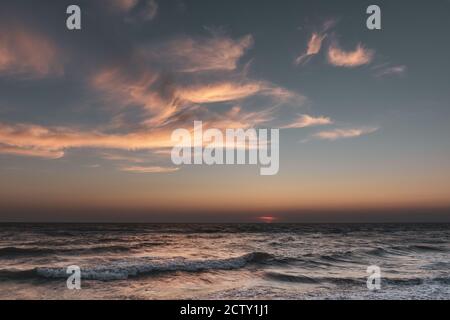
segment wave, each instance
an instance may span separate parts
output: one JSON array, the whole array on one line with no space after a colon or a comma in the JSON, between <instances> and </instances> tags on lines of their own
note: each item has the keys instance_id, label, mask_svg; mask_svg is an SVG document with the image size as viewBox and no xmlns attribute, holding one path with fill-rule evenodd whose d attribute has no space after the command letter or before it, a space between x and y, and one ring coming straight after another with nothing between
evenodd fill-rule
<instances>
[{"instance_id":1,"label":"wave","mask_svg":"<svg viewBox=\"0 0 450 320\"><path fill-rule=\"evenodd\" d=\"M409 247L412 248L410 249L417 251L429 251L438 252L442 252L449 251L445 248L436 246L424 245L414 245Z\"/></svg>"},{"instance_id":2,"label":"wave","mask_svg":"<svg viewBox=\"0 0 450 320\"><path fill-rule=\"evenodd\" d=\"M113 261L108 264L94 267L81 268L81 278L87 280L99 280L103 281L116 280L124 280L129 278L157 273L170 272L193 272L213 270L229 270L242 268L250 264L254 264L263 263L273 258L269 253L258 252L251 253L236 257L224 259L191 260L182 258L178 258L161 260L153 257L139 258L132 260L121 260ZM0 270L0 278L15 279L37 277L51 279L60 279L69 277L65 268L45 267L39 267L31 270Z\"/></svg>"},{"instance_id":3,"label":"wave","mask_svg":"<svg viewBox=\"0 0 450 320\"><path fill-rule=\"evenodd\" d=\"M0 258L14 258L24 256L42 256L56 254L72 254L89 253L112 252L123 252L130 251L130 248L122 246L99 246L95 247L75 248L44 248L30 247L26 248L18 247L8 247L0 248Z\"/></svg>"},{"instance_id":4,"label":"wave","mask_svg":"<svg viewBox=\"0 0 450 320\"><path fill-rule=\"evenodd\" d=\"M405 246L378 247L364 252L365 254L378 257L382 257L395 255L400 256L425 252L445 252L449 250L443 247L427 245L407 245Z\"/></svg>"},{"instance_id":5,"label":"wave","mask_svg":"<svg viewBox=\"0 0 450 320\"><path fill-rule=\"evenodd\" d=\"M165 242L149 241L131 245L108 245L98 246L88 247L90 246L76 248L70 247L6 247L0 248L0 258L14 258L24 256L42 256L56 254L74 255L79 254L99 253L116 252L126 252L131 251L137 249L142 249L148 247L152 247L156 246L165 245Z\"/></svg>"},{"instance_id":6,"label":"wave","mask_svg":"<svg viewBox=\"0 0 450 320\"><path fill-rule=\"evenodd\" d=\"M278 281L283 282L303 283L314 284L319 282L319 281L313 278L301 275L297 275L287 274L275 272L266 272L265 271L264 276L266 279Z\"/></svg>"},{"instance_id":7,"label":"wave","mask_svg":"<svg viewBox=\"0 0 450 320\"><path fill-rule=\"evenodd\" d=\"M263 277L273 280L283 282L288 282L310 284L316 284L329 283L341 285L359 285L365 282L365 279L348 278L328 277L310 277L302 275L297 275L287 274L279 272L265 272Z\"/></svg>"},{"instance_id":8,"label":"wave","mask_svg":"<svg viewBox=\"0 0 450 320\"><path fill-rule=\"evenodd\" d=\"M366 282L366 278L356 278L334 277L310 277L302 275L297 275L287 274L279 272L266 272L262 275L267 279L282 282L302 283L307 284L318 284L329 283L339 285L364 285ZM437 277L432 279L410 278L384 278L381 280L383 284L395 286L421 285L426 281L430 281L435 282L441 284L450 284L450 278L446 277Z\"/></svg>"}]
</instances>

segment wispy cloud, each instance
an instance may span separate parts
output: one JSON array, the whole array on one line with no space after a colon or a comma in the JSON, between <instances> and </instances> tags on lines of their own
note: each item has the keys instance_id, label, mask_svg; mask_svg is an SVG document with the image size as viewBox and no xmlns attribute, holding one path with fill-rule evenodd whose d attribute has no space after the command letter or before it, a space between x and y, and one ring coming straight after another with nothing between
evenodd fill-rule
<instances>
[{"instance_id":1,"label":"wispy cloud","mask_svg":"<svg viewBox=\"0 0 450 320\"><path fill-rule=\"evenodd\" d=\"M316 126L332 124L334 122L328 117L321 116L317 117L316 117L304 114L302 114L297 117L293 122L282 127L283 128L287 129L288 128L302 128Z\"/></svg>"},{"instance_id":2,"label":"wispy cloud","mask_svg":"<svg viewBox=\"0 0 450 320\"><path fill-rule=\"evenodd\" d=\"M299 65L303 65L307 63L313 56L319 53L322 47L323 42L328 35L327 32L336 25L337 21L338 20L332 19L325 21L319 31L313 32L310 37L307 46L306 51L300 55L294 60L294 64Z\"/></svg>"},{"instance_id":3,"label":"wispy cloud","mask_svg":"<svg viewBox=\"0 0 450 320\"><path fill-rule=\"evenodd\" d=\"M140 53L147 58L157 62L159 65L168 66L172 69L181 72L229 71L233 71L237 68L238 62L248 49L252 48L253 42L253 37L248 35L236 40L224 35L213 35L210 37L182 37L157 45L148 45L141 48Z\"/></svg>"},{"instance_id":4,"label":"wispy cloud","mask_svg":"<svg viewBox=\"0 0 450 320\"><path fill-rule=\"evenodd\" d=\"M156 17L158 10L158 3L154 0L110 0L106 3L112 6L112 9L121 13L127 14L127 21L148 21L152 20Z\"/></svg>"},{"instance_id":5,"label":"wispy cloud","mask_svg":"<svg viewBox=\"0 0 450 320\"><path fill-rule=\"evenodd\" d=\"M131 10L138 4L139 0L110 0L111 5L116 9L119 10L126 12L130 11Z\"/></svg>"},{"instance_id":6,"label":"wispy cloud","mask_svg":"<svg viewBox=\"0 0 450 320\"><path fill-rule=\"evenodd\" d=\"M61 61L61 55L55 44L47 37L39 32L23 26L9 25L6 29L3 25L0 29L0 74L19 75L29 77L43 77L51 75L60 75L63 71L63 67Z\"/></svg>"},{"instance_id":7,"label":"wispy cloud","mask_svg":"<svg viewBox=\"0 0 450 320\"><path fill-rule=\"evenodd\" d=\"M261 91L262 87L259 83L242 83L224 82L222 83L192 86L178 89L176 94L182 99L194 103L210 103L232 101L242 99L256 94Z\"/></svg>"},{"instance_id":8,"label":"wispy cloud","mask_svg":"<svg viewBox=\"0 0 450 320\"><path fill-rule=\"evenodd\" d=\"M297 65L303 64L308 61L310 57L319 53L321 49L322 43L326 36L326 34L313 33L307 45L307 49L306 52L297 57L294 62Z\"/></svg>"},{"instance_id":9,"label":"wispy cloud","mask_svg":"<svg viewBox=\"0 0 450 320\"><path fill-rule=\"evenodd\" d=\"M34 157L50 159L56 159L60 158L64 156L64 151L60 150L53 150L50 148L42 148L40 149L33 146L31 147L25 147L6 145L0 144L0 154L6 154L20 156Z\"/></svg>"},{"instance_id":10,"label":"wispy cloud","mask_svg":"<svg viewBox=\"0 0 450 320\"><path fill-rule=\"evenodd\" d=\"M352 51L344 51L335 43L328 48L328 62L334 66L345 67L356 67L368 64L373 60L375 52L373 50L367 49L360 44Z\"/></svg>"},{"instance_id":11,"label":"wispy cloud","mask_svg":"<svg viewBox=\"0 0 450 320\"><path fill-rule=\"evenodd\" d=\"M122 171L134 173L166 173L175 172L179 170L179 168L177 167L171 167L151 166L131 166L127 167L121 167L120 170Z\"/></svg>"},{"instance_id":12,"label":"wispy cloud","mask_svg":"<svg viewBox=\"0 0 450 320\"><path fill-rule=\"evenodd\" d=\"M182 52L187 54L183 62L166 67L171 69L161 70L158 58L146 51L146 55L139 50L130 55L130 60L101 68L92 74L89 83L92 91L107 102L111 116L107 124L89 129L76 127L60 126L44 126L33 124L14 124L0 123L0 153L49 158L63 157L67 149L86 148L109 150L100 157L110 161L118 161L128 164L127 171L140 172L154 171L156 167L141 165L148 162L145 156L137 157L129 151L148 150L155 151L172 147L171 134L175 128L192 128L193 120L202 120L205 128L216 128L222 130L228 128L247 128L270 124L277 117L277 113L287 109L297 111L308 100L300 94L263 80L251 78L246 67L241 72L238 60L253 43L253 38L249 35L236 40L214 34L211 38L192 43L191 48L173 53L180 48L174 44L159 46L167 51L160 52L161 57L177 57L182 59ZM132 117L132 125L124 115L127 110L137 110L141 111ZM325 119L304 119L304 123L315 121L317 125ZM207 47L212 44L214 51Z\"/></svg>"},{"instance_id":13,"label":"wispy cloud","mask_svg":"<svg viewBox=\"0 0 450 320\"><path fill-rule=\"evenodd\" d=\"M147 160L138 157L125 155L113 153L104 153L103 155L102 153L102 158L107 160L114 161L121 161L133 163L142 163L146 161Z\"/></svg>"},{"instance_id":14,"label":"wispy cloud","mask_svg":"<svg viewBox=\"0 0 450 320\"><path fill-rule=\"evenodd\" d=\"M396 65L394 66L385 66L377 68L377 71L375 72L375 76L379 78L387 77L392 76L401 76L405 74L408 68L404 65Z\"/></svg>"},{"instance_id":15,"label":"wispy cloud","mask_svg":"<svg viewBox=\"0 0 450 320\"><path fill-rule=\"evenodd\" d=\"M138 18L143 19L141 20L148 21L153 20L156 16L159 8L157 2L154 0L145 0L142 8L138 15Z\"/></svg>"},{"instance_id":16,"label":"wispy cloud","mask_svg":"<svg viewBox=\"0 0 450 320\"><path fill-rule=\"evenodd\" d=\"M353 128L341 129L337 129L326 131L321 131L317 133L316 133L311 137L324 140L328 140L332 141L345 138L352 138L357 137L375 132L380 128L374 127L365 127L363 128Z\"/></svg>"},{"instance_id":17,"label":"wispy cloud","mask_svg":"<svg viewBox=\"0 0 450 320\"><path fill-rule=\"evenodd\" d=\"M78 131L71 128L61 127L46 127L30 124L21 124L9 125L0 123L0 142L8 153L13 153L19 155L37 156L41 157L54 158L63 157L65 149L74 148L97 148L129 150L150 149L168 147L174 146L170 137L171 131L166 130L133 132L125 134L107 134L96 131Z\"/></svg>"}]
</instances>

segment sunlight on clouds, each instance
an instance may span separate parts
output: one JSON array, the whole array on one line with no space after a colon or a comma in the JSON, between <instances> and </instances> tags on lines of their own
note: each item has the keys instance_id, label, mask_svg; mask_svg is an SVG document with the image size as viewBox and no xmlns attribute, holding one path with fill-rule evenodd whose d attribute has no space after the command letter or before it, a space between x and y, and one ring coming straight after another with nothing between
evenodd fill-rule
<instances>
[{"instance_id":1,"label":"sunlight on clouds","mask_svg":"<svg viewBox=\"0 0 450 320\"><path fill-rule=\"evenodd\" d=\"M122 13L128 14L133 11L132 16L128 15L127 19L130 21L136 20L143 21L148 21L152 20L156 17L158 10L158 3L154 0L110 0L109 4L112 3L112 8Z\"/></svg>"},{"instance_id":2,"label":"sunlight on clouds","mask_svg":"<svg viewBox=\"0 0 450 320\"><path fill-rule=\"evenodd\" d=\"M317 133L312 136L315 138L325 140L330 140L332 141L344 138L350 138L357 137L375 132L380 128L350 128L348 129L336 129L328 131L322 131Z\"/></svg>"},{"instance_id":3,"label":"sunlight on clouds","mask_svg":"<svg viewBox=\"0 0 450 320\"><path fill-rule=\"evenodd\" d=\"M62 151L69 148L107 148L127 150L149 149L167 147L171 147L173 144L170 138L171 131L143 132L137 132L119 135L120 134L106 134L94 131L83 132L63 127L46 127L28 124L21 124L9 125L0 123L0 143L22 150L22 155L27 155L31 156L36 155L43 157L47 154L49 158L53 158ZM35 150L35 154L27 150ZM18 150L15 154L19 154Z\"/></svg>"},{"instance_id":4,"label":"sunlight on clouds","mask_svg":"<svg viewBox=\"0 0 450 320\"><path fill-rule=\"evenodd\" d=\"M238 84L240 83L223 82L225 83L212 84L201 86L196 86L177 89L177 93L180 98L194 103L208 103L232 101L245 98L253 95L259 92L262 88L260 84L256 83Z\"/></svg>"},{"instance_id":5,"label":"sunlight on clouds","mask_svg":"<svg viewBox=\"0 0 450 320\"><path fill-rule=\"evenodd\" d=\"M302 64L306 62L308 58L319 53L322 45L322 41L325 39L326 35L324 34L313 33L308 43L306 52L295 59L295 64L297 65Z\"/></svg>"},{"instance_id":6,"label":"sunlight on clouds","mask_svg":"<svg viewBox=\"0 0 450 320\"><path fill-rule=\"evenodd\" d=\"M249 35L244 36L240 39L234 40L226 36L220 36L215 35L208 37L197 38L187 37L180 38L157 45L151 45L140 48L140 54L148 59L158 62L158 64L167 65L180 72L191 73L213 71L232 71L237 69L238 62L253 44L253 37Z\"/></svg>"},{"instance_id":7,"label":"sunlight on clouds","mask_svg":"<svg viewBox=\"0 0 450 320\"><path fill-rule=\"evenodd\" d=\"M345 51L341 49L338 45L334 44L329 47L328 52L328 62L334 66L345 67L357 67L362 65L369 64L373 59L374 55L374 51L365 48L359 43L354 51Z\"/></svg>"},{"instance_id":8,"label":"sunlight on clouds","mask_svg":"<svg viewBox=\"0 0 450 320\"><path fill-rule=\"evenodd\" d=\"M130 156L123 153L133 150L159 150L172 147L171 132L177 128L191 128L194 120L203 120L205 128L215 128L222 130L229 128L249 128L264 125L270 126L284 106L289 106L294 111L303 106L308 99L297 93L263 80L253 79L248 76L248 64L243 70L238 70L238 61L253 44L253 37L248 35L235 40L223 35L214 34L207 38L175 40L156 47L165 49L159 52L160 56L154 54L153 48L139 49L132 54L130 60L100 68L92 73L87 83L109 105L108 112L112 113L108 125L90 129L80 129L75 126L43 126L32 124L14 124L0 123L0 153L49 158L63 157L66 150L74 148L113 149L122 153L105 153L100 157L110 161L118 161L129 164L123 170L133 172L171 172L172 168L166 170L159 167L136 166L132 164L147 162L141 157ZM130 125L124 115L127 109L137 107L143 111L134 119ZM170 62L172 58L183 62L173 64L170 72L162 71L160 64L162 58ZM303 126L324 124L326 119L302 118ZM124 2L123 8L130 8L134 2ZM221 108L216 108L214 104L221 104Z\"/></svg>"},{"instance_id":9,"label":"sunlight on clouds","mask_svg":"<svg viewBox=\"0 0 450 320\"><path fill-rule=\"evenodd\" d=\"M111 0L113 6L120 10L127 12L128 11L135 7L138 4L139 0Z\"/></svg>"},{"instance_id":10,"label":"sunlight on clouds","mask_svg":"<svg viewBox=\"0 0 450 320\"><path fill-rule=\"evenodd\" d=\"M282 127L286 129L291 128L303 128L307 127L325 125L331 124L334 122L328 117L321 116L319 117L314 117L309 115L303 114L304 115L299 115L293 122Z\"/></svg>"},{"instance_id":11,"label":"sunlight on clouds","mask_svg":"<svg viewBox=\"0 0 450 320\"><path fill-rule=\"evenodd\" d=\"M33 30L20 26L9 25L9 28L0 28L0 74L8 74L25 76L30 77L43 77L51 75L62 75L63 69L58 50L52 41L45 36Z\"/></svg>"},{"instance_id":12,"label":"sunlight on clouds","mask_svg":"<svg viewBox=\"0 0 450 320\"><path fill-rule=\"evenodd\" d=\"M130 166L128 167L124 167L120 168L121 171L135 173L166 173L175 172L179 170L179 168L177 167L171 167L151 166Z\"/></svg>"},{"instance_id":13,"label":"sunlight on clouds","mask_svg":"<svg viewBox=\"0 0 450 320\"><path fill-rule=\"evenodd\" d=\"M60 150L54 150L46 148L41 149L34 147L20 147L9 145L4 145L0 144L0 154L6 154L20 156L25 156L42 158L51 159L56 159L60 158L64 156L64 151Z\"/></svg>"}]
</instances>

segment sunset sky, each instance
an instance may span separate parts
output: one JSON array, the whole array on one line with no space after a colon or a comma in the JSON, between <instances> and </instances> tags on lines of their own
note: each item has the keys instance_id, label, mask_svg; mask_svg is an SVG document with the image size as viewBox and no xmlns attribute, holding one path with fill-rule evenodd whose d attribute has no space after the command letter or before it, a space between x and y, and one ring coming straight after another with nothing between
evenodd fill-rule
<instances>
[{"instance_id":1,"label":"sunset sky","mask_svg":"<svg viewBox=\"0 0 450 320\"><path fill-rule=\"evenodd\" d=\"M165 0L25 1L0 2L0 221L260 221L264 222L344 219L364 220L365 213L376 220L450 220L450 45L448 40L450 1L376 1L382 11L382 30L367 30L366 25L368 1L260 1ZM201 120L208 128L280 128L280 170L276 176L260 176L258 166L243 165L213 166L174 166L170 160L171 132L178 128L192 129L194 120ZM77 3L82 9L82 30L69 31L66 27L66 7Z\"/></svg>"}]
</instances>

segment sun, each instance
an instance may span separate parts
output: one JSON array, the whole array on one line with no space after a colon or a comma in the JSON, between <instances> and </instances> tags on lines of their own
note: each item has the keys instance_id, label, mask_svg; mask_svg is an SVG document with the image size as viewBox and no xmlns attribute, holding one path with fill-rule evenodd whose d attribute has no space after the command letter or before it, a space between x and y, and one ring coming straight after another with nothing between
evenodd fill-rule
<instances>
[{"instance_id":1,"label":"sun","mask_svg":"<svg viewBox=\"0 0 450 320\"><path fill-rule=\"evenodd\" d=\"M265 223L271 223L277 220L277 218L273 216L262 216L258 217L259 220Z\"/></svg>"}]
</instances>

